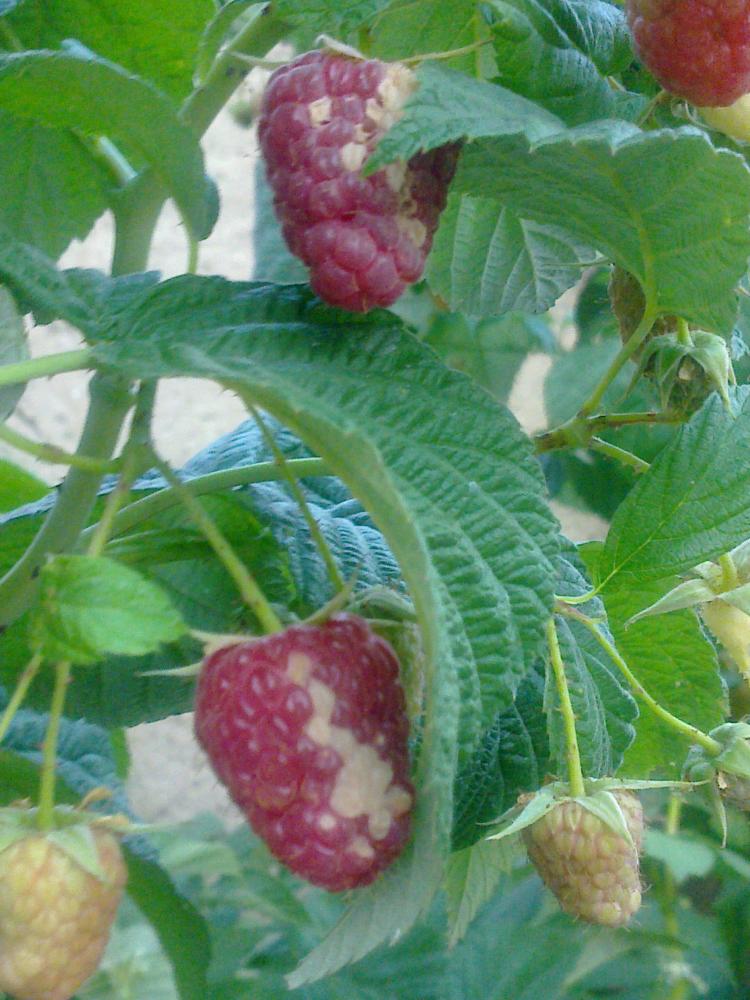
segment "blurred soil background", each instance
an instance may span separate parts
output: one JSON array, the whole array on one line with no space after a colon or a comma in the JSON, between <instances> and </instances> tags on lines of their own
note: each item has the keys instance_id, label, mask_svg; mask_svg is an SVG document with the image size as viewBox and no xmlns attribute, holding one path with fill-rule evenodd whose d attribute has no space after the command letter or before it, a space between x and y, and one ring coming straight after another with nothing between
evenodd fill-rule
<instances>
[{"instance_id":1,"label":"blurred soil background","mask_svg":"<svg viewBox=\"0 0 750 1000\"><path fill-rule=\"evenodd\" d=\"M128 734L132 758L129 791L134 810L146 821L178 821L211 809L230 822L236 815L193 738L191 716L182 716L133 728ZM252 274L253 171L258 153L253 130L241 127L226 109L206 134L203 144L209 173L220 186L222 212L210 238L201 244L198 272L245 280ZM239 400L213 383L195 379L161 381L155 410L154 439L159 451L174 465L180 465L209 442L233 428L246 417ZM79 372L34 382L27 389L10 424L32 438L74 451L86 411L88 378ZM546 426L541 387L550 362L544 354L529 356L514 384L510 406L526 430L533 433ZM173 206L167 204L159 223L149 265L167 277L182 273L187 267L187 246L182 226ZM105 215L83 242L74 242L60 261L63 267L87 267L109 270L112 245L112 219ZM61 322L32 329L30 338L32 353L38 355L73 349L80 345L76 332ZM603 537L606 525L597 518L554 504L564 530L574 540ZM25 466L50 484L59 483L66 469L41 463L0 446L0 455ZM567 308L565 297L555 310L563 323Z\"/></svg>"}]
</instances>

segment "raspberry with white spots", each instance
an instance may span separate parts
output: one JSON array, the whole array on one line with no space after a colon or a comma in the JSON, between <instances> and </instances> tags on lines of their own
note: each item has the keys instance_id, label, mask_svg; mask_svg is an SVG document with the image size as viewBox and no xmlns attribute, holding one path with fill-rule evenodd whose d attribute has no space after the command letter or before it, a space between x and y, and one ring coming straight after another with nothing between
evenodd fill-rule
<instances>
[{"instance_id":1,"label":"raspberry with white spots","mask_svg":"<svg viewBox=\"0 0 750 1000\"><path fill-rule=\"evenodd\" d=\"M359 172L380 139L399 118L403 104L416 87L416 76L402 64L359 59L332 52L316 51L304 55L276 71L270 79L261 107L259 139L276 208L289 249L309 267L312 288L326 302L355 312L392 304L408 285L420 279L455 168L458 149L454 144L415 156L406 163L393 163L365 178Z\"/></svg>"},{"instance_id":2,"label":"raspberry with white spots","mask_svg":"<svg viewBox=\"0 0 750 1000\"><path fill-rule=\"evenodd\" d=\"M223 647L206 659L199 678L195 709L195 732L217 774L254 829L283 864L312 883L335 892L368 884L401 853L409 835L414 792L409 776L408 723L397 658L388 643L373 632L363 618L342 613L319 625L293 626L272 635Z\"/></svg>"},{"instance_id":3,"label":"raspberry with white spots","mask_svg":"<svg viewBox=\"0 0 750 1000\"><path fill-rule=\"evenodd\" d=\"M636 51L648 69L666 90L699 106L728 106L750 90L750 0L626 0L627 15Z\"/></svg>"},{"instance_id":4,"label":"raspberry with white spots","mask_svg":"<svg viewBox=\"0 0 750 1000\"><path fill-rule=\"evenodd\" d=\"M636 795L627 789L619 789L612 792L619 805L633 843L628 842L577 799L564 799L522 833L529 857L546 885L554 893L563 911L592 923L613 927L624 926L641 906L641 887L639 871L639 857L644 827L642 806Z\"/></svg>"}]
</instances>

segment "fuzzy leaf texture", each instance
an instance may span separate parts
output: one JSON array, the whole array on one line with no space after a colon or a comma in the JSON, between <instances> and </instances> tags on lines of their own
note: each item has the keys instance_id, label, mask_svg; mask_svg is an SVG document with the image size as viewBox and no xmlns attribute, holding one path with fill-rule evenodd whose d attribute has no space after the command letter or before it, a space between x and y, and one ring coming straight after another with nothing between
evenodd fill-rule
<instances>
[{"instance_id":1,"label":"fuzzy leaf texture","mask_svg":"<svg viewBox=\"0 0 750 1000\"><path fill-rule=\"evenodd\" d=\"M538 317L519 312L512 312L505 315L476 320L461 314L437 314L424 339L431 346L436 349L445 362L451 367L464 372L501 402L507 402L517 374L528 354L542 351L555 353L556 345L553 333L545 318Z\"/></svg>"},{"instance_id":2,"label":"fuzzy leaf texture","mask_svg":"<svg viewBox=\"0 0 750 1000\"><path fill-rule=\"evenodd\" d=\"M528 220L561 228L635 275L662 312L678 314L708 330L725 333L732 327L737 310L735 286L744 273L750 246L747 218L750 211L750 170L737 154L714 148L704 133L690 127L644 133L628 123L607 121L577 128L530 143L522 136L480 140L464 148L452 190L494 198Z\"/></svg>"},{"instance_id":3,"label":"fuzzy leaf texture","mask_svg":"<svg viewBox=\"0 0 750 1000\"><path fill-rule=\"evenodd\" d=\"M339 37L368 22L389 4L387 0L324 0L273 0L272 7L274 13L290 23L310 31L327 31L329 35L334 29Z\"/></svg>"},{"instance_id":4,"label":"fuzzy leaf texture","mask_svg":"<svg viewBox=\"0 0 750 1000\"><path fill-rule=\"evenodd\" d=\"M68 131L46 126L0 109L0 186L4 194L0 206L0 225L9 229L13 234L56 258L74 238L84 239L95 221L106 209L110 179L102 164L93 158L77 138Z\"/></svg>"},{"instance_id":5,"label":"fuzzy leaf texture","mask_svg":"<svg viewBox=\"0 0 750 1000\"><path fill-rule=\"evenodd\" d=\"M465 850L487 835L487 826L513 805L520 793L532 791L540 787L552 766L546 720L543 707L544 691L544 666L540 663L531 669L520 685L513 704L498 716L484 734L478 748L458 775L456 783L452 845L454 850Z\"/></svg>"},{"instance_id":6,"label":"fuzzy leaf texture","mask_svg":"<svg viewBox=\"0 0 750 1000\"><path fill-rule=\"evenodd\" d=\"M158 280L158 272L149 272L112 278L99 271L84 269L59 270L52 259L41 249L29 243L17 240L10 230L0 224L0 273L17 300L20 311L33 313L36 323L48 324L57 319L64 319L92 341L107 336L114 322L114 318L128 303L131 297L140 297L143 291Z\"/></svg>"},{"instance_id":7,"label":"fuzzy leaf texture","mask_svg":"<svg viewBox=\"0 0 750 1000\"><path fill-rule=\"evenodd\" d=\"M396 159L408 159L423 149L431 149L456 140L524 134L531 142L563 130L562 122L539 106L501 87L475 79L461 72L427 61L417 71L418 87L405 106L403 117L388 130L367 164L368 173Z\"/></svg>"}]
</instances>

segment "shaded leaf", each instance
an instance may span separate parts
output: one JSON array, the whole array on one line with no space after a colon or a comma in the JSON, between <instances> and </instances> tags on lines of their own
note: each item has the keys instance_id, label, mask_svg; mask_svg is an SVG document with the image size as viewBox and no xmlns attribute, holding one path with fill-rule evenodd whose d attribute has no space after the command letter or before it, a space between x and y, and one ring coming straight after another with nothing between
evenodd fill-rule
<instances>
[{"instance_id":1,"label":"shaded leaf","mask_svg":"<svg viewBox=\"0 0 750 1000\"><path fill-rule=\"evenodd\" d=\"M73 51L57 52L35 51L0 56L0 108L20 118L48 126L71 128L120 140L148 163L173 196L196 238L204 238L213 226L217 208L214 188L204 175L202 154L196 134L178 119L176 106L150 84L130 75L116 64Z\"/></svg>"},{"instance_id":2,"label":"shaded leaf","mask_svg":"<svg viewBox=\"0 0 750 1000\"><path fill-rule=\"evenodd\" d=\"M563 229L521 218L504 205L490 199L468 194L450 194L429 258L426 273L431 286L444 298L452 309L463 310L473 315L488 316L519 310L542 312L551 307L560 295L579 280L582 262L590 262L596 253Z\"/></svg>"},{"instance_id":3,"label":"shaded leaf","mask_svg":"<svg viewBox=\"0 0 750 1000\"><path fill-rule=\"evenodd\" d=\"M12 295L6 288L0 285L0 365L8 364L26 360L29 356L24 324ZM22 384L17 386L8 386L0 388L0 420L4 420L13 412L26 387Z\"/></svg>"}]
</instances>

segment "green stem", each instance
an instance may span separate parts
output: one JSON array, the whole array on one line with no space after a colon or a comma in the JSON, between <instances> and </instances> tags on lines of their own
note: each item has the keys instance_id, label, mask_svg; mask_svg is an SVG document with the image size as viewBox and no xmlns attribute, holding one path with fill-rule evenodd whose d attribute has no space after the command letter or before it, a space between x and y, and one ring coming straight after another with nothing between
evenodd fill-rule
<instances>
[{"instance_id":1,"label":"green stem","mask_svg":"<svg viewBox=\"0 0 750 1000\"><path fill-rule=\"evenodd\" d=\"M720 585L721 593L738 587L739 579L736 566L730 554L726 552L720 556L718 561L722 572L722 579Z\"/></svg>"},{"instance_id":2,"label":"green stem","mask_svg":"<svg viewBox=\"0 0 750 1000\"><path fill-rule=\"evenodd\" d=\"M536 453L542 453L565 448L589 446L592 437L605 430L641 424L679 424L684 422L685 417L670 411L644 411L646 412L600 414L585 416L577 415L558 427L538 435L534 439Z\"/></svg>"},{"instance_id":3,"label":"green stem","mask_svg":"<svg viewBox=\"0 0 750 1000\"><path fill-rule=\"evenodd\" d=\"M0 20L0 32L5 38L9 46L13 51L18 52L24 51L25 47L8 23L6 18L2 17Z\"/></svg>"},{"instance_id":4,"label":"green stem","mask_svg":"<svg viewBox=\"0 0 750 1000\"><path fill-rule=\"evenodd\" d=\"M181 108L180 117L200 138L249 71L249 67L240 65L235 58L236 53L251 55L265 54L288 33L288 26L274 17L266 6L248 23L216 60L201 86L188 97ZM153 169L145 169L119 193L114 210L117 226L112 268L112 274L125 274L140 271L146 267L154 228L168 194Z\"/></svg>"},{"instance_id":5,"label":"green stem","mask_svg":"<svg viewBox=\"0 0 750 1000\"><path fill-rule=\"evenodd\" d=\"M607 428L616 428L636 424L647 423L651 424L658 423L674 424L684 422L685 416L671 411L643 411L639 412L613 413L596 415L588 418L589 424L597 431Z\"/></svg>"},{"instance_id":6,"label":"green stem","mask_svg":"<svg viewBox=\"0 0 750 1000\"><path fill-rule=\"evenodd\" d=\"M72 468L58 492L55 504L35 538L22 557L0 581L0 626L9 624L25 611L29 605L37 588L37 574L49 555L65 551L74 546L87 521L97 495L102 477L101 472ZM98 373L92 379L89 387L90 405L77 453L100 462L109 459L116 445L123 422L132 402L127 384L114 376Z\"/></svg>"},{"instance_id":7,"label":"green stem","mask_svg":"<svg viewBox=\"0 0 750 1000\"><path fill-rule=\"evenodd\" d=\"M678 316L677 323L677 339L680 344L689 347L693 346L693 340L688 323L684 318Z\"/></svg>"},{"instance_id":8,"label":"green stem","mask_svg":"<svg viewBox=\"0 0 750 1000\"><path fill-rule=\"evenodd\" d=\"M117 184L124 186L135 179L137 173L130 163L117 146L108 138L101 136L92 142L94 155L98 157L109 171Z\"/></svg>"},{"instance_id":9,"label":"green stem","mask_svg":"<svg viewBox=\"0 0 750 1000\"><path fill-rule=\"evenodd\" d=\"M285 473L273 462L264 462L240 468L230 469L204 475L181 484L182 489L195 497L231 489L239 486L285 479ZM130 504L114 518L112 536L124 534L143 522L179 504L180 500L175 489L169 486ZM286 463L293 475L300 477L327 475L330 471L321 458L290 460ZM90 527L82 535L83 541L94 532Z\"/></svg>"},{"instance_id":10,"label":"green stem","mask_svg":"<svg viewBox=\"0 0 750 1000\"><path fill-rule=\"evenodd\" d=\"M285 457L279 448L272 433L255 406L249 405L249 411L258 425L265 440L273 454L276 461L300 509L315 544L325 564L329 578L336 592L344 591L345 583L337 566L330 549L321 531L310 510L297 478L289 468Z\"/></svg>"},{"instance_id":11,"label":"green stem","mask_svg":"<svg viewBox=\"0 0 750 1000\"><path fill-rule=\"evenodd\" d=\"M709 753L714 756L722 752L722 745L716 740L696 727L675 716L654 699L632 672L618 650L601 632L593 621L576 609L567 605L561 604L557 607L558 612L579 622L585 626L621 672L636 695L663 721L693 743L700 745Z\"/></svg>"},{"instance_id":12,"label":"green stem","mask_svg":"<svg viewBox=\"0 0 750 1000\"><path fill-rule=\"evenodd\" d=\"M0 719L0 743L4 739L15 715L21 704L42 663L42 654L35 654L29 661L17 680L13 693Z\"/></svg>"},{"instance_id":13,"label":"green stem","mask_svg":"<svg viewBox=\"0 0 750 1000\"><path fill-rule=\"evenodd\" d=\"M600 438L596 437L592 437L589 443L589 447L593 450L601 453L627 466L632 468L638 473L646 472L650 467L649 463L639 458L632 453Z\"/></svg>"},{"instance_id":14,"label":"green stem","mask_svg":"<svg viewBox=\"0 0 750 1000\"><path fill-rule=\"evenodd\" d=\"M202 85L191 93L184 103L179 116L200 135L204 134L211 123L244 78L250 68L240 68L234 58L237 53L248 55L264 55L286 36L290 26L275 17L267 5L236 35L229 46L219 55L207 75Z\"/></svg>"},{"instance_id":15,"label":"green stem","mask_svg":"<svg viewBox=\"0 0 750 1000\"><path fill-rule=\"evenodd\" d=\"M551 663L556 682L564 728L569 787L572 795L576 797L584 797L586 793L582 771L575 722L575 717L571 701L557 634L554 617L547 622L546 631Z\"/></svg>"},{"instance_id":16,"label":"green stem","mask_svg":"<svg viewBox=\"0 0 750 1000\"><path fill-rule=\"evenodd\" d=\"M84 455L73 454L53 445L34 442L28 438L4 424L0 424L0 440L12 447L48 463L62 464L103 475L116 471L119 465L117 461L105 461L94 459Z\"/></svg>"},{"instance_id":17,"label":"green stem","mask_svg":"<svg viewBox=\"0 0 750 1000\"><path fill-rule=\"evenodd\" d=\"M234 551L231 545L202 506L166 463L157 459L157 467L176 492L178 498L221 562L234 581L244 601L252 610L266 633L280 631L283 626L261 589L247 568Z\"/></svg>"},{"instance_id":18,"label":"green stem","mask_svg":"<svg viewBox=\"0 0 750 1000\"><path fill-rule=\"evenodd\" d=\"M56 757L60 726L68 684L70 680L71 664L66 660L55 665L55 682L48 724L43 746L43 756L40 782L37 820L39 828L43 831L52 830L54 823L55 786L56 780Z\"/></svg>"},{"instance_id":19,"label":"green stem","mask_svg":"<svg viewBox=\"0 0 750 1000\"><path fill-rule=\"evenodd\" d=\"M99 521L92 529L87 548L88 555L101 555L112 533L115 518L133 483L151 464L153 450L150 445L151 423L156 391L156 382L143 382L139 390L128 439L123 449L121 462L122 470L114 490L109 494Z\"/></svg>"},{"instance_id":20,"label":"green stem","mask_svg":"<svg viewBox=\"0 0 750 1000\"><path fill-rule=\"evenodd\" d=\"M400 60L404 65L420 64L426 61L432 61L445 60L471 53L491 43L492 39L489 38L480 40L455 49L419 54L407 57Z\"/></svg>"},{"instance_id":21,"label":"green stem","mask_svg":"<svg viewBox=\"0 0 750 1000\"><path fill-rule=\"evenodd\" d=\"M93 367L93 353L89 348L52 354L26 361L0 366L0 387L20 384L24 384L34 379L51 376L63 373L87 369Z\"/></svg>"},{"instance_id":22,"label":"green stem","mask_svg":"<svg viewBox=\"0 0 750 1000\"><path fill-rule=\"evenodd\" d=\"M601 584L581 595L555 595L555 600L570 606L582 605L587 603L596 597L599 593L601 589Z\"/></svg>"},{"instance_id":23,"label":"green stem","mask_svg":"<svg viewBox=\"0 0 750 1000\"><path fill-rule=\"evenodd\" d=\"M627 362L637 351L652 329L657 313L655 309L646 308L642 317L636 329L618 353L597 385L587 400L580 409L579 415L583 417L591 415L600 405L605 392Z\"/></svg>"}]
</instances>

